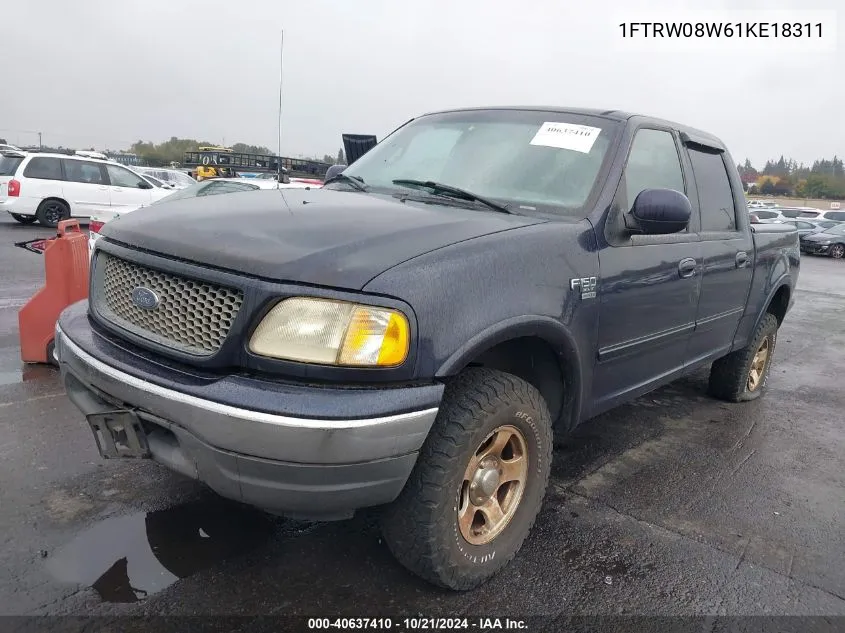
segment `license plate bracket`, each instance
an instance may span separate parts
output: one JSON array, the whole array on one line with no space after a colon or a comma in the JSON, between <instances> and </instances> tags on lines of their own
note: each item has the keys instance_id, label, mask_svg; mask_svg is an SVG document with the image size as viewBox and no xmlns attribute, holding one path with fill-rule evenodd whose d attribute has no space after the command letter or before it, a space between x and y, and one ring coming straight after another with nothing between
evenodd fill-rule
<instances>
[{"instance_id":1,"label":"license plate bracket","mask_svg":"<svg viewBox=\"0 0 845 633\"><path fill-rule=\"evenodd\" d=\"M146 435L139 417L133 410L115 410L94 414L87 416L87 420L92 430L101 456L106 459L119 458L125 458L142 459L151 457Z\"/></svg>"}]
</instances>

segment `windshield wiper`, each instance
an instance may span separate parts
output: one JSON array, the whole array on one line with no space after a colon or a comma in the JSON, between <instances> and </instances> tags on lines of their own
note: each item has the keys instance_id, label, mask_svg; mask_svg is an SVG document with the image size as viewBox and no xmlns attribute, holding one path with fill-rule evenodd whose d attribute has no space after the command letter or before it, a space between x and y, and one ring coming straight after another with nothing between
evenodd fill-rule
<instances>
[{"instance_id":1,"label":"windshield wiper","mask_svg":"<svg viewBox=\"0 0 845 633\"><path fill-rule=\"evenodd\" d=\"M368 189L364 184L363 178L348 175L341 172L338 174L327 180L323 184L325 185L334 182L344 182L349 184L358 191L366 192Z\"/></svg>"},{"instance_id":2,"label":"windshield wiper","mask_svg":"<svg viewBox=\"0 0 845 633\"><path fill-rule=\"evenodd\" d=\"M391 182L400 186L423 187L431 189L434 194L481 203L490 208L499 212L510 214L513 213L505 206L497 203L466 190L433 181L426 181L410 179L396 179Z\"/></svg>"}]
</instances>

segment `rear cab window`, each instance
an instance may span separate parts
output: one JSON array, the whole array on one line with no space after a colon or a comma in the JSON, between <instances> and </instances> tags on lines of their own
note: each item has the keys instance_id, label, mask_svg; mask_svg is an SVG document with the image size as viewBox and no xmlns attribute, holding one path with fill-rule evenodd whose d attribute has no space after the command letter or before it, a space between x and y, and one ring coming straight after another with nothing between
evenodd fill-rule
<instances>
[{"instance_id":1,"label":"rear cab window","mask_svg":"<svg viewBox=\"0 0 845 633\"><path fill-rule=\"evenodd\" d=\"M734 232L738 230L733 192L722 152L714 151L709 151L705 148L696 146L688 148L693 174L697 187L701 219L701 232ZM766 212L757 212L758 217L763 218ZM772 213L771 218L777 217L777 213Z\"/></svg>"}]
</instances>

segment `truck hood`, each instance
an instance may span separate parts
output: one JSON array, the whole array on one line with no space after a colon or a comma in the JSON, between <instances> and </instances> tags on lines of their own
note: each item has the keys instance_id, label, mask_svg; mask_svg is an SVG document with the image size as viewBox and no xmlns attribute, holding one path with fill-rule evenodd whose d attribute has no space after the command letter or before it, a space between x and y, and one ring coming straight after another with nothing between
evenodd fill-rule
<instances>
[{"instance_id":1,"label":"truck hood","mask_svg":"<svg viewBox=\"0 0 845 633\"><path fill-rule=\"evenodd\" d=\"M134 247L215 267L273 280L297 282L360 290L372 278L400 263L427 252L472 238L543 222L538 218L415 202L402 202L390 196L318 189L287 189L233 193L162 202L136 211L106 225L101 232L103 237Z\"/></svg>"}]
</instances>

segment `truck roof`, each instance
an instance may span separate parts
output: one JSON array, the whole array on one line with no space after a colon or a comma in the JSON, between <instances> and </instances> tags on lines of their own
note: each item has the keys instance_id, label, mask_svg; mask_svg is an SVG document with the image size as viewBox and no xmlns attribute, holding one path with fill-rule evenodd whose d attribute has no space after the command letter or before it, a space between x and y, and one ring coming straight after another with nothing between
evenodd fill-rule
<instances>
[{"instance_id":1,"label":"truck roof","mask_svg":"<svg viewBox=\"0 0 845 633\"><path fill-rule=\"evenodd\" d=\"M453 112L490 110L513 110L553 112L557 113L599 117L614 121L625 122L632 118L640 119L644 122L648 122L672 128L678 130L682 135L686 135L690 141L725 150L725 145L719 138L707 132L672 121L646 115L613 109L585 108L558 106L496 106L455 108L430 112L423 116L430 114L439 114Z\"/></svg>"}]
</instances>

